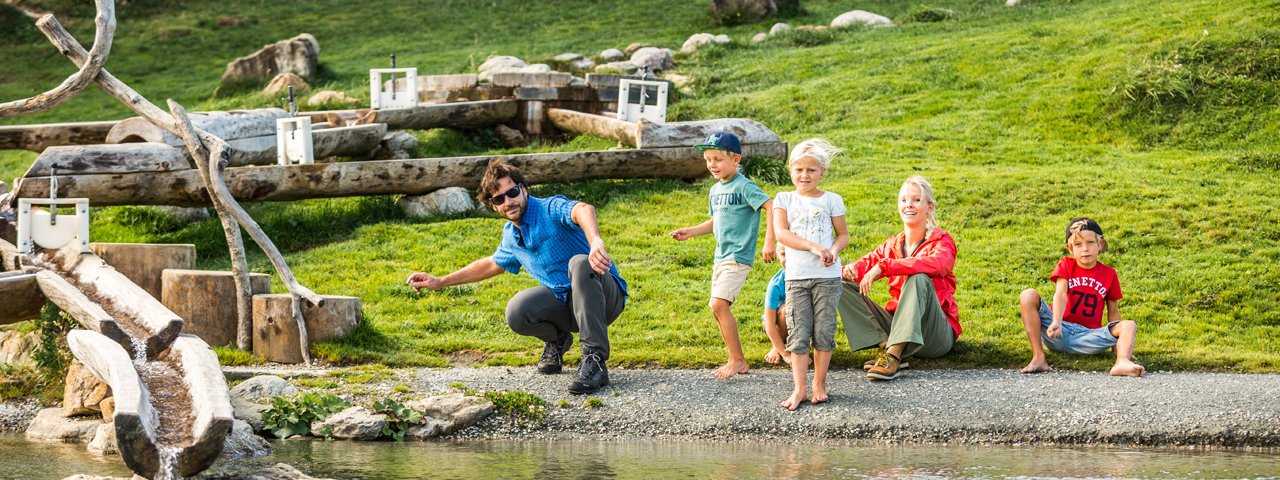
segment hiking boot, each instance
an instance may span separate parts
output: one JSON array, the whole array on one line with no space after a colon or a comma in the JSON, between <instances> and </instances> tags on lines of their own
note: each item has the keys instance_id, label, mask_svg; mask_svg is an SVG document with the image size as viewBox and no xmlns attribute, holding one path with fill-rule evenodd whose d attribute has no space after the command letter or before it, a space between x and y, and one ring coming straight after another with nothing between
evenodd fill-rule
<instances>
[{"instance_id":1,"label":"hiking boot","mask_svg":"<svg viewBox=\"0 0 1280 480\"><path fill-rule=\"evenodd\" d=\"M879 355L883 355L885 352L882 350L876 357L871 359L864 363L862 367L864 371L868 371L876 364L879 359ZM906 369L910 365L908 361L904 360L899 364L899 369Z\"/></svg>"},{"instance_id":2,"label":"hiking boot","mask_svg":"<svg viewBox=\"0 0 1280 480\"><path fill-rule=\"evenodd\" d=\"M579 370L575 375L568 389L570 393L577 394L585 394L592 393L609 384L607 369L598 354L590 353L584 353Z\"/></svg>"},{"instance_id":3,"label":"hiking boot","mask_svg":"<svg viewBox=\"0 0 1280 480\"><path fill-rule=\"evenodd\" d=\"M867 378L874 380L892 380L897 376L901 368L901 359L885 351L876 358L874 363L867 372Z\"/></svg>"},{"instance_id":4,"label":"hiking boot","mask_svg":"<svg viewBox=\"0 0 1280 480\"><path fill-rule=\"evenodd\" d=\"M544 350L540 359L537 365L538 371L543 374L554 374L562 372L563 357L571 345L573 339L571 334L565 333L557 341L545 343Z\"/></svg>"}]
</instances>

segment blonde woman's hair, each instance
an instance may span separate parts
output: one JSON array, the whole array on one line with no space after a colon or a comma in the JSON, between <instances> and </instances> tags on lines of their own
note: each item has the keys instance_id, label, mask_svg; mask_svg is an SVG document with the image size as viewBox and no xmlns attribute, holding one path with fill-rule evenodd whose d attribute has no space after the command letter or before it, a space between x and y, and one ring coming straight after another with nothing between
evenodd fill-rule
<instances>
[{"instance_id":1,"label":"blonde woman's hair","mask_svg":"<svg viewBox=\"0 0 1280 480\"><path fill-rule=\"evenodd\" d=\"M796 161L804 157L809 157L818 162L823 169L827 169L832 159L842 153L844 150L835 146L824 140L817 138L814 138L804 141L796 145L792 150L788 158L787 165L789 166Z\"/></svg>"},{"instance_id":2,"label":"blonde woman's hair","mask_svg":"<svg viewBox=\"0 0 1280 480\"><path fill-rule=\"evenodd\" d=\"M918 175L914 175L905 180L902 186L913 185L919 189L922 197L932 208L929 214L926 226L926 237L935 229L939 227L935 217L937 209L937 204L931 184L922 176Z\"/></svg>"}]
</instances>

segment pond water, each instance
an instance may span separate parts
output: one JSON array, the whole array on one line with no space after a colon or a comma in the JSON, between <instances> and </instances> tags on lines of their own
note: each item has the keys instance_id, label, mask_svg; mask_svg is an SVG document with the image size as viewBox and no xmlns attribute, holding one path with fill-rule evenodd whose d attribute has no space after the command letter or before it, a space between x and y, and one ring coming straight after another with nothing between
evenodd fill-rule
<instances>
[{"instance_id":1,"label":"pond water","mask_svg":"<svg viewBox=\"0 0 1280 480\"><path fill-rule=\"evenodd\" d=\"M276 451L272 456L216 463L210 472L245 472L278 462L288 463L311 476L341 479L496 478L939 478L1280 478L1280 450L1221 451L1121 448L1085 448L828 444L768 445L748 442L666 441L459 441L419 443L292 440L273 442ZM76 473L125 476L130 474L118 457L96 457L85 452L83 446L26 443L18 434L1 434L0 439L0 479L59 479Z\"/></svg>"}]
</instances>

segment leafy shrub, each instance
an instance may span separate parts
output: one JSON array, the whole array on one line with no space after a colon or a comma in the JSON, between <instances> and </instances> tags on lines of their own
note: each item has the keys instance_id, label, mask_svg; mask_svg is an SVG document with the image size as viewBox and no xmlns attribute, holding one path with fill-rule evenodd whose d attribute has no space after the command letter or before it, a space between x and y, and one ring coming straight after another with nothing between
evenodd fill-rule
<instances>
[{"instance_id":1,"label":"leafy shrub","mask_svg":"<svg viewBox=\"0 0 1280 480\"><path fill-rule=\"evenodd\" d=\"M285 438L295 435L304 435L310 432L311 423L315 421L322 421L330 416L351 406L346 400L331 394L321 394L313 392L303 392L290 397L278 396L272 398L270 409L263 412L262 418L265 426L278 438Z\"/></svg>"},{"instance_id":2,"label":"leafy shrub","mask_svg":"<svg viewBox=\"0 0 1280 480\"><path fill-rule=\"evenodd\" d=\"M765 182L777 185L790 185L791 181L786 165L786 160L781 158L755 157L748 159L745 157L741 163L741 173L759 184Z\"/></svg>"},{"instance_id":3,"label":"leafy shrub","mask_svg":"<svg viewBox=\"0 0 1280 480\"><path fill-rule=\"evenodd\" d=\"M402 441L407 430L413 425L421 424L424 418L421 413L408 407L395 399L386 399L374 403L373 408L374 412L385 414L387 418L387 424L383 428L382 433L398 441Z\"/></svg>"},{"instance_id":4,"label":"leafy shrub","mask_svg":"<svg viewBox=\"0 0 1280 480\"><path fill-rule=\"evenodd\" d=\"M603 400L597 397L593 397L587 399L584 403L584 408L593 409L597 409L602 408L605 404Z\"/></svg>"},{"instance_id":5,"label":"leafy shrub","mask_svg":"<svg viewBox=\"0 0 1280 480\"><path fill-rule=\"evenodd\" d=\"M66 334L78 324L52 303L46 303L35 323L40 333L40 342L32 356L44 384L54 384L62 382L64 378L72 360L72 356L66 343Z\"/></svg>"},{"instance_id":6,"label":"leafy shrub","mask_svg":"<svg viewBox=\"0 0 1280 480\"><path fill-rule=\"evenodd\" d=\"M896 19L896 23L902 24L909 23L929 23L947 21L955 18L956 14L953 10L942 8L926 6L918 6Z\"/></svg>"},{"instance_id":7,"label":"leafy shrub","mask_svg":"<svg viewBox=\"0 0 1280 480\"><path fill-rule=\"evenodd\" d=\"M534 394L522 391L491 391L484 393L484 397L494 404L495 411L508 416L518 422L523 422L527 421L537 423L543 421L547 413L547 405L546 401Z\"/></svg>"}]
</instances>

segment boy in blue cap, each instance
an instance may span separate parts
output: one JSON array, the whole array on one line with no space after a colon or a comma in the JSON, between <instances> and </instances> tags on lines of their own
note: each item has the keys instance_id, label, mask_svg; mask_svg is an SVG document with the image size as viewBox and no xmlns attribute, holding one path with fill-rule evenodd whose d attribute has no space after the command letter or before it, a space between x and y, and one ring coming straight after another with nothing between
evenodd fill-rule
<instances>
[{"instance_id":1,"label":"boy in blue cap","mask_svg":"<svg viewBox=\"0 0 1280 480\"><path fill-rule=\"evenodd\" d=\"M738 137L731 132L722 131L710 134L703 143L693 147L702 152L709 171L717 181L711 188L709 198L709 211L710 219L696 226L678 229L669 233L677 242L713 232L717 240L711 284L711 298L709 304L729 353L728 363L712 371L715 377L724 380L749 371L741 346L736 320L730 308L744 284L753 266L760 224L761 210L765 211L766 229L762 259L771 263L775 257L775 242L771 219L772 199L752 181L738 172L742 150Z\"/></svg>"}]
</instances>

